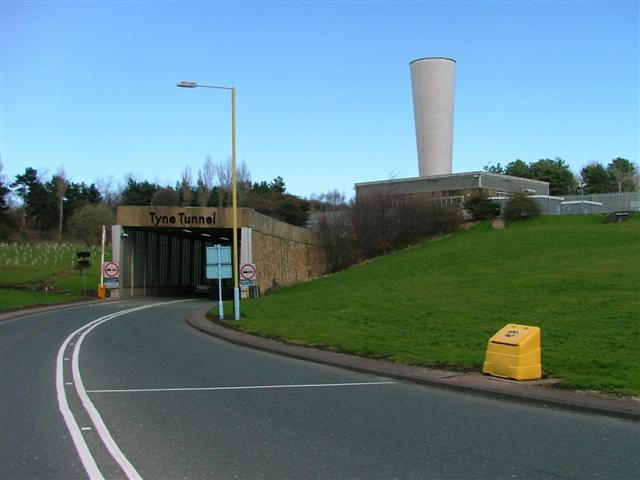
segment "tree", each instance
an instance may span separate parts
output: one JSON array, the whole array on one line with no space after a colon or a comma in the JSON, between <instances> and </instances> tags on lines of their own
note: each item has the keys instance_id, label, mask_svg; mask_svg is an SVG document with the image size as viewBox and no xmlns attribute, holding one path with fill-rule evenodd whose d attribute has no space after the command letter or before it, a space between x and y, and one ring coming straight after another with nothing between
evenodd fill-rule
<instances>
[{"instance_id":1,"label":"tree","mask_svg":"<svg viewBox=\"0 0 640 480\"><path fill-rule=\"evenodd\" d=\"M314 211L324 212L331 211L342 210L348 208L345 195L337 190L329 190L331 191L317 195L312 195L310 199L311 206Z\"/></svg>"},{"instance_id":2,"label":"tree","mask_svg":"<svg viewBox=\"0 0 640 480\"><path fill-rule=\"evenodd\" d=\"M584 184L584 189L585 193L606 193L611 191L611 179L609 173L601 163L593 162L583 167L580 173L580 175Z\"/></svg>"},{"instance_id":3,"label":"tree","mask_svg":"<svg viewBox=\"0 0 640 480\"><path fill-rule=\"evenodd\" d=\"M115 218L112 210L105 205L101 205L87 204L78 209L71 218L70 223L70 233L74 239L83 241L88 245L95 245L101 242L101 226L104 225L109 228L113 225Z\"/></svg>"},{"instance_id":4,"label":"tree","mask_svg":"<svg viewBox=\"0 0 640 480\"><path fill-rule=\"evenodd\" d=\"M174 189L169 187L167 187L157 190L152 199L150 203L151 206L180 206L181 204L180 200L177 193Z\"/></svg>"},{"instance_id":5,"label":"tree","mask_svg":"<svg viewBox=\"0 0 640 480\"><path fill-rule=\"evenodd\" d=\"M504 170L504 174L511 176L519 177L524 178L532 178L531 173L530 166L523 161L518 159L506 165Z\"/></svg>"},{"instance_id":6,"label":"tree","mask_svg":"<svg viewBox=\"0 0 640 480\"><path fill-rule=\"evenodd\" d=\"M180 201L181 205L186 207L191 205L192 190L193 190L192 184L192 180L191 169L187 166L182 170L181 179L177 189L179 193Z\"/></svg>"},{"instance_id":7,"label":"tree","mask_svg":"<svg viewBox=\"0 0 640 480\"><path fill-rule=\"evenodd\" d=\"M100 177L96 180L97 188L103 201L110 207L115 207L118 202L119 198L119 194L117 190L114 186L113 176L109 176L105 178Z\"/></svg>"},{"instance_id":8,"label":"tree","mask_svg":"<svg viewBox=\"0 0 640 480\"><path fill-rule=\"evenodd\" d=\"M269 183L263 181L259 183L254 183L251 189L247 194L246 205L261 213L294 225L301 226L305 226L308 220L310 207L310 202L302 198L286 193L285 181L279 176Z\"/></svg>"},{"instance_id":9,"label":"tree","mask_svg":"<svg viewBox=\"0 0 640 480\"><path fill-rule=\"evenodd\" d=\"M65 192L67 188L67 181L65 177L65 173L63 168L61 167L56 175L52 179L55 185L55 190L56 202L58 213L58 241L62 240L62 234L64 215L64 206Z\"/></svg>"},{"instance_id":10,"label":"tree","mask_svg":"<svg viewBox=\"0 0 640 480\"><path fill-rule=\"evenodd\" d=\"M12 231L12 222L9 214L8 195L11 191L5 184L5 177L2 173L3 165L0 159L0 241L7 241L11 237Z\"/></svg>"},{"instance_id":11,"label":"tree","mask_svg":"<svg viewBox=\"0 0 640 480\"><path fill-rule=\"evenodd\" d=\"M197 202L199 206L206 207L209 203L211 193L214 185L214 181L217 171L217 167L213 162L211 156L207 155L203 168L198 171L197 192Z\"/></svg>"},{"instance_id":12,"label":"tree","mask_svg":"<svg viewBox=\"0 0 640 480\"><path fill-rule=\"evenodd\" d=\"M154 195L161 187L155 183L151 183L145 180L140 182L133 179L133 178L130 174L126 179L127 183L120 195L120 204L125 205L134 205L147 206L151 204L151 201Z\"/></svg>"},{"instance_id":13,"label":"tree","mask_svg":"<svg viewBox=\"0 0 640 480\"><path fill-rule=\"evenodd\" d=\"M55 211L55 202L54 198L39 178L37 170L30 167L27 167L22 175L18 174L15 181L9 186L15 190L22 201L22 230L27 227L27 217L30 221L30 227L36 229L41 229L48 226L48 222L51 217L52 212Z\"/></svg>"},{"instance_id":14,"label":"tree","mask_svg":"<svg viewBox=\"0 0 640 480\"><path fill-rule=\"evenodd\" d=\"M631 192L637 190L636 176L638 175L638 167L628 160L620 157L614 159L608 164L607 169L614 187L611 191L620 192Z\"/></svg>"},{"instance_id":15,"label":"tree","mask_svg":"<svg viewBox=\"0 0 640 480\"><path fill-rule=\"evenodd\" d=\"M549 182L550 194L554 196L564 195L568 194L575 193L577 189L577 182L573 174L563 160L557 157L553 160L547 159L541 159L531 164L529 168L532 179Z\"/></svg>"},{"instance_id":16,"label":"tree","mask_svg":"<svg viewBox=\"0 0 640 480\"><path fill-rule=\"evenodd\" d=\"M309 202L303 199L293 195L285 194L280 200L276 206L276 218L293 225L301 226L305 226L309 217Z\"/></svg>"},{"instance_id":17,"label":"tree","mask_svg":"<svg viewBox=\"0 0 640 480\"><path fill-rule=\"evenodd\" d=\"M502 163L496 163L498 164L494 165L490 162L482 167L485 172L499 174L505 174L505 168L500 164Z\"/></svg>"},{"instance_id":18,"label":"tree","mask_svg":"<svg viewBox=\"0 0 640 480\"><path fill-rule=\"evenodd\" d=\"M8 209L7 197L11 190L5 185L5 178L2 173L3 169L3 165L0 159L0 218L4 219L4 216Z\"/></svg>"}]
</instances>

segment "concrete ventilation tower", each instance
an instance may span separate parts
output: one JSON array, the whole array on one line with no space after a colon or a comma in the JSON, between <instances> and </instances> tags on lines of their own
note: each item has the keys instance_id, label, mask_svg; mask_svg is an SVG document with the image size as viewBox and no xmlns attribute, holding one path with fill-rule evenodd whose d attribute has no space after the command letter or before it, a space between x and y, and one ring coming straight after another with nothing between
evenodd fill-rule
<instances>
[{"instance_id":1,"label":"concrete ventilation tower","mask_svg":"<svg viewBox=\"0 0 640 480\"><path fill-rule=\"evenodd\" d=\"M452 174L453 123L455 78L456 61L451 59L434 57L414 60L410 63L417 144L420 177L448 174Z\"/></svg>"}]
</instances>

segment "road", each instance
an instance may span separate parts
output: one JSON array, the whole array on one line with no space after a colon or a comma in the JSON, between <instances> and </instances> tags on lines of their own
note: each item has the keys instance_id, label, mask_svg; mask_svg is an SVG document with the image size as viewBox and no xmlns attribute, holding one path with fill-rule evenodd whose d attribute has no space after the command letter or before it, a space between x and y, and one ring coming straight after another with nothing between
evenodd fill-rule
<instances>
[{"instance_id":1,"label":"road","mask_svg":"<svg viewBox=\"0 0 640 480\"><path fill-rule=\"evenodd\" d=\"M640 477L640 424L608 417L576 413L456 393L338 369L239 347L200 333L185 324L185 315L204 304L200 301L137 301L78 306L0 323L1 374L0 479L80 479L89 477L165 479L335 479L448 478L455 479L522 478L577 479L595 478L628 479Z\"/></svg>"}]
</instances>

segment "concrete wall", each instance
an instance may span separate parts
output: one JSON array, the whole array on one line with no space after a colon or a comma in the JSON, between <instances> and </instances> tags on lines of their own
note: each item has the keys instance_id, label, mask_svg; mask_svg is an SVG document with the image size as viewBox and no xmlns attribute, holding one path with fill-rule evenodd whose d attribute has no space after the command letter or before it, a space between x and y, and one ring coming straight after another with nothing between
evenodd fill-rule
<instances>
[{"instance_id":1,"label":"concrete wall","mask_svg":"<svg viewBox=\"0 0 640 480\"><path fill-rule=\"evenodd\" d=\"M243 209L243 220L252 230L252 249L253 261L256 265L256 279L261 291L265 292L271 288L279 286L285 286L319 277L327 272L327 261L325 251L316 232L312 230L295 226L279 221L250 209Z\"/></svg>"},{"instance_id":2,"label":"concrete wall","mask_svg":"<svg viewBox=\"0 0 640 480\"><path fill-rule=\"evenodd\" d=\"M253 260L257 267L257 283L263 293L276 286L285 286L319 277L327 271L326 255L324 249L318 245L300 242L285 238L253 230Z\"/></svg>"}]
</instances>

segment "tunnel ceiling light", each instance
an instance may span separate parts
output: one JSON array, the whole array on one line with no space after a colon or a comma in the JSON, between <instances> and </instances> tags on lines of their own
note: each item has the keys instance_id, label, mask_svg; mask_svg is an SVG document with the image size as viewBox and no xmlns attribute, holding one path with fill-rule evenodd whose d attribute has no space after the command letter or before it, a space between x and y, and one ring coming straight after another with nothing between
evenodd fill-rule
<instances>
[{"instance_id":1,"label":"tunnel ceiling light","mask_svg":"<svg viewBox=\"0 0 640 480\"><path fill-rule=\"evenodd\" d=\"M188 233L192 233L192 231L187 229L182 229L182 231Z\"/></svg>"},{"instance_id":2,"label":"tunnel ceiling light","mask_svg":"<svg viewBox=\"0 0 640 480\"><path fill-rule=\"evenodd\" d=\"M211 237L211 235L206 233L201 233L202 236L207 237Z\"/></svg>"}]
</instances>

